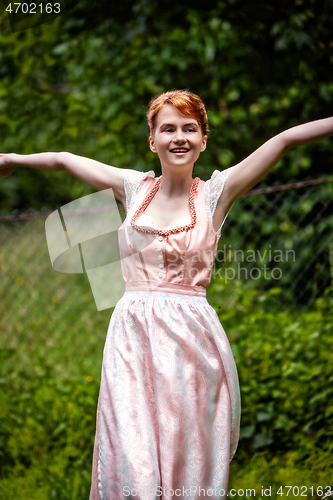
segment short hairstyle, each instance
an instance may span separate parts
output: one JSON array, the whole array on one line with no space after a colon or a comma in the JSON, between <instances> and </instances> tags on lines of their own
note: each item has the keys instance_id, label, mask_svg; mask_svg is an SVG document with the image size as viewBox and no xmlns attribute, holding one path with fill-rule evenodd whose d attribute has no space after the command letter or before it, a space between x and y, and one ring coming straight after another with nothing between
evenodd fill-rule
<instances>
[{"instance_id":1,"label":"short hairstyle","mask_svg":"<svg viewBox=\"0 0 333 500\"><path fill-rule=\"evenodd\" d=\"M203 135L208 135L208 122L206 110L202 100L198 95L187 90L171 90L156 96L151 99L147 115L151 135L153 135L156 127L156 117L161 108L166 104L173 104L179 111L185 115L193 116L199 124Z\"/></svg>"}]
</instances>

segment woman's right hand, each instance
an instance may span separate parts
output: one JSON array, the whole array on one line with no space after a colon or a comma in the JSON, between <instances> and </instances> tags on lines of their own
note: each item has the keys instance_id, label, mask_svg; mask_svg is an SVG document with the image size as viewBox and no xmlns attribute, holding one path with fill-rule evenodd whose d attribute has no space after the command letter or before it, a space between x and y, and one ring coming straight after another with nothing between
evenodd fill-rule
<instances>
[{"instance_id":1,"label":"woman's right hand","mask_svg":"<svg viewBox=\"0 0 333 500\"><path fill-rule=\"evenodd\" d=\"M15 168L15 166L10 160L10 155L8 154L1 154L0 152L0 175L4 177L6 177L12 174Z\"/></svg>"}]
</instances>

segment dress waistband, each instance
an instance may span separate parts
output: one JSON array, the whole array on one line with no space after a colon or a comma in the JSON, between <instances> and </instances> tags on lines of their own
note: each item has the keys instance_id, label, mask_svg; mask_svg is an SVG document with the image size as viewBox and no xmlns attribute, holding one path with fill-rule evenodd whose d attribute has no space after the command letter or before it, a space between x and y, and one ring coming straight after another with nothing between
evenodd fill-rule
<instances>
[{"instance_id":1,"label":"dress waistband","mask_svg":"<svg viewBox=\"0 0 333 500\"><path fill-rule=\"evenodd\" d=\"M138 281L133 282L126 282L126 291L149 291L164 292L180 294L198 296L206 297L206 288L196 285L188 285L163 282L162 283L156 282Z\"/></svg>"}]
</instances>

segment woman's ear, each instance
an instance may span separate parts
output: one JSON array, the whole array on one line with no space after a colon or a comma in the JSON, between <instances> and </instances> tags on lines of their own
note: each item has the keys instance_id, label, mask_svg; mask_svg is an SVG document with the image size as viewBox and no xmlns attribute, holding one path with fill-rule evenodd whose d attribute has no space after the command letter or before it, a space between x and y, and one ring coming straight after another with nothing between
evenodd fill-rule
<instances>
[{"instance_id":1,"label":"woman's ear","mask_svg":"<svg viewBox=\"0 0 333 500\"><path fill-rule=\"evenodd\" d=\"M201 150L202 153L206 148L207 142L207 135L203 136Z\"/></svg>"},{"instance_id":2,"label":"woman's ear","mask_svg":"<svg viewBox=\"0 0 333 500\"><path fill-rule=\"evenodd\" d=\"M149 142L151 151L154 153L156 153L156 149L154 144L154 140L152 136L150 134L149 138Z\"/></svg>"}]
</instances>

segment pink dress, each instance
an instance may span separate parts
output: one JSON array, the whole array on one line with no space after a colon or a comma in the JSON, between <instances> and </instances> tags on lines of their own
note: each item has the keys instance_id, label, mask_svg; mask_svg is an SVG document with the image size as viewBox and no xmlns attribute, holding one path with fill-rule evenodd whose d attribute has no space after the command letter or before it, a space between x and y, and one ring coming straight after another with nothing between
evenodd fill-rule
<instances>
[{"instance_id":1,"label":"pink dress","mask_svg":"<svg viewBox=\"0 0 333 500\"><path fill-rule=\"evenodd\" d=\"M101 383L98 407L90 500L120 500L129 498L138 500L173 499L199 500L208 499L224 499L227 492L230 462L238 445L240 413L240 397L237 371L229 342L216 313L206 300L206 289L209 285L221 229L217 233L212 226L212 216L229 174L229 169L222 172L216 171L208 182L199 181L194 200L196 223L191 229L164 236L135 231L135 237L124 236L120 241L123 274L127 289L117 304L112 315L104 348ZM133 230L131 223L133 215L157 181L153 172L144 173L125 169L123 173L126 196L127 216L120 230ZM135 223L139 226L157 228L143 212ZM186 226L190 219L178 221Z\"/></svg>"}]
</instances>

